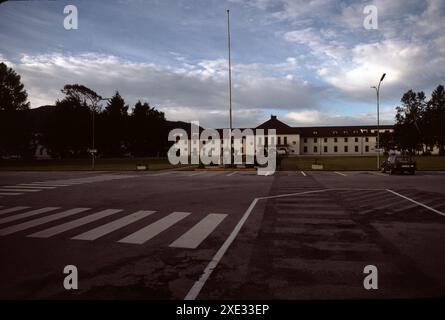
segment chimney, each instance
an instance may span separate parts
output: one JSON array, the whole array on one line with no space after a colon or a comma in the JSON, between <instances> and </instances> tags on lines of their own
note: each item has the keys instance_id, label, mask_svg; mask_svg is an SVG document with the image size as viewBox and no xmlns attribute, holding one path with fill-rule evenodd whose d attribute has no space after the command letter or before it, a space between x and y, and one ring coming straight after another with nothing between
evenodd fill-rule
<instances>
[{"instance_id":1,"label":"chimney","mask_svg":"<svg viewBox=\"0 0 445 320\"><path fill-rule=\"evenodd\" d=\"M271 120L276 120L277 118L277 116L275 115L271 115Z\"/></svg>"}]
</instances>

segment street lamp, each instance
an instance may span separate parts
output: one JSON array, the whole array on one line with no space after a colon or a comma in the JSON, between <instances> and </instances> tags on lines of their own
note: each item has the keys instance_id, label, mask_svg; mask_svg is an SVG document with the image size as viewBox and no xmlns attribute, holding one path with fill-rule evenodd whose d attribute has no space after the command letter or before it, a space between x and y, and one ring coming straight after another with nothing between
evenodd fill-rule
<instances>
[{"instance_id":1,"label":"street lamp","mask_svg":"<svg viewBox=\"0 0 445 320\"><path fill-rule=\"evenodd\" d=\"M375 86L370 87L373 88L376 90L377 100L377 170L379 170L380 166L380 143L379 144L380 140L379 117L379 94L381 82L382 82L386 75L386 73L384 73L381 77L377 87Z\"/></svg>"},{"instance_id":2,"label":"street lamp","mask_svg":"<svg viewBox=\"0 0 445 320\"><path fill-rule=\"evenodd\" d=\"M90 152L92 156L92 168L94 171L95 165L95 154L97 151L95 148L95 115L97 104L96 106L96 103L92 106L91 111L92 109L92 148L90 151ZM97 102L107 100L111 100L111 98L99 98Z\"/></svg>"}]
</instances>

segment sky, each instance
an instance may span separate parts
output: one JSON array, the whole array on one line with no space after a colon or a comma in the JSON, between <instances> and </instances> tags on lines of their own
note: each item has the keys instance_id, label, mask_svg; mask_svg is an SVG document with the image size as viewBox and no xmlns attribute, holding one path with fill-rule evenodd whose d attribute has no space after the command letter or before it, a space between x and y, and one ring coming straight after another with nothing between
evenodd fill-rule
<instances>
[{"instance_id":1,"label":"sky","mask_svg":"<svg viewBox=\"0 0 445 320\"><path fill-rule=\"evenodd\" d=\"M131 109L138 100L145 101L164 112L168 120L199 121L203 127L228 127L228 88L227 9L230 9L233 104L233 122L235 127L254 127L268 119L272 113L291 126L355 125L376 123L376 91L370 87L377 85L382 74L386 73L380 92L380 123L389 124L394 122L395 108L406 90L424 91L428 96L437 85L445 83L445 0L369 0L365 1L295 0L152 0L84 1L10 1L0 4L0 60L21 75L32 108L53 103L64 96L60 91L65 84L76 83L86 85L104 97L111 97L117 89ZM65 30L64 25L64 7L70 4L76 6L78 13L78 30ZM363 24L367 15L363 11L368 4L377 7L378 29L366 29Z\"/></svg>"}]
</instances>

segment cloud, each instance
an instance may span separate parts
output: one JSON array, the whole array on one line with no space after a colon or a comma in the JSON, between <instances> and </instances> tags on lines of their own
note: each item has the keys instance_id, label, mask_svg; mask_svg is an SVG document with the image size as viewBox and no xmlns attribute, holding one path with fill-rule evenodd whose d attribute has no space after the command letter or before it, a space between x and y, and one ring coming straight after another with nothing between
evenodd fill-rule
<instances>
[{"instance_id":1,"label":"cloud","mask_svg":"<svg viewBox=\"0 0 445 320\"><path fill-rule=\"evenodd\" d=\"M204 125L224 125L226 121L222 115L226 112L228 103L227 92L227 63L225 59L203 60L195 64L184 62L180 67L164 66L151 63L132 62L112 55L105 55L90 52L77 55L64 55L59 53L39 55L23 55L13 68L21 75L33 107L48 104L53 104L56 99L62 98L61 90L66 83L78 83L86 85L105 97L110 97L117 89L131 106L139 99L148 101L154 105L164 109L171 119L180 120L182 116L188 119L201 120ZM291 74L296 67L296 60L290 57L281 63L275 64L235 64L233 68L233 109L236 110L234 121L236 125L247 124L243 121L258 115L258 110L264 108L300 109L318 105L314 95L324 91L322 87L313 86Z\"/></svg>"}]
</instances>

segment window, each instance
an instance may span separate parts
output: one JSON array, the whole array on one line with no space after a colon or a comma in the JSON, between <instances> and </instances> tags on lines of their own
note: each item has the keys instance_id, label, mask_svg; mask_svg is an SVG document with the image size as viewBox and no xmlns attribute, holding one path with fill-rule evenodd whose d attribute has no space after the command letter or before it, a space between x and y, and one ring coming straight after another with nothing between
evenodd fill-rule
<instances>
[{"instance_id":1,"label":"window","mask_svg":"<svg viewBox=\"0 0 445 320\"><path fill-rule=\"evenodd\" d=\"M358 152L359 151L359 147L357 146L355 146L355 152Z\"/></svg>"},{"instance_id":2,"label":"window","mask_svg":"<svg viewBox=\"0 0 445 320\"><path fill-rule=\"evenodd\" d=\"M285 136L284 139L284 143L286 146L287 142L287 136Z\"/></svg>"},{"instance_id":3,"label":"window","mask_svg":"<svg viewBox=\"0 0 445 320\"><path fill-rule=\"evenodd\" d=\"M348 150L348 146L344 146L344 152L346 152L347 154Z\"/></svg>"},{"instance_id":4,"label":"window","mask_svg":"<svg viewBox=\"0 0 445 320\"><path fill-rule=\"evenodd\" d=\"M369 142L369 138L367 136L365 139L365 142Z\"/></svg>"},{"instance_id":5,"label":"window","mask_svg":"<svg viewBox=\"0 0 445 320\"><path fill-rule=\"evenodd\" d=\"M281 143L281 137L277 137L277 138L278 143L276 144L280 145Z\"/></svg>"},{"instance_id":6,"label":"window","mask_svg":"<svg viewBox=\"0 0 445 320\"><path fill-rule=\"evenodd\" d=\"M348 138L344 138L344 142L348 142Z\"/></svg>"},{"instance_id":7,"label":"window","mask_svg":"<svg viewBox=\"0 0 445 320\"><path fill-rule=\"evenodd\" d=\"M304 153L307 153L308 148L306 147L308 146L304 146Z\"/></svg>"},{"instance_id":8,"label":"window","mask_svg":"<svg viewBox=\"0 0 445 320\"><path fill-rule=\"evenodd\" d=\"M337 142L339 140L336 138L334 138L334 142Z\"/></svg>"},{"instance_id":9,"label":"window","mask_svg":"<svg viewBox=\"0 0 445 320\"><path fill-rule=\"evenodd\" d=\"M317 131L313 131L313 134L316 135L319 133Z\"/></svg>"},{"instance_id":10,"label":"window","mask_svg":"<svg viewBox=\"0 0 445 320\"><path fill-rule=\"evenodd\" d=\"M307 143L307 138L304 138L304 143Z\"/></svg>"},{"instance_id":11,"label":"window","mask_svg":"<svg viewBox=\"0 0 445 320\"><path fill-rule=\"evenodd\" d=\"M355 137L355 142L358 142L358 137Z\"/></svg>"},{"instance_id":12,"label":"window","mask_svg":"<svg viewBox=\"0 0 445 320\"><path fill-rule=\"evenodd\" d=\"M324 138L324 142L327 143L327 138Z\"/></svg>"},{"instance_id":13,"label":"window","mask_svg":"<svg viewBox=\"0 0 445 320\"><path fill-rule=\"evenodd\" d=\"M365 152L369 152L369 146L365 146Z\"/></svg>"},{"instance_id":14,"label":"window","mask_svg":"<svg viewBox=\"0 0 445 320\"><path fill-rule=\"evenodd\" d=\"M317 143L318 141L318 139L316 138L314 138L314 143Z\"/></svg>"},{"instance_id":15,"label":"window","mask_svg":"<svg viewBox=\"0 0 445 320\"><path fill-rule=\"evenodd\" d=\"M317 146L314 146L313 148L313 152L316 153L318 152L318 150Z\"/></svg>"},{"instance_id":16,"label":"window","mask_svg":"<svg viewBox=\"0 0 445 320\"><path fill-rule=\"evenodd\" d=\"M328 147L326 146L324 146L324 152L327 153L328 151Z\"/></svg>"},{"instance_id":17,"label":"window","mask_svg":"<svg viewBox=\"0 0 445 320\"><path fill-rule=\"evenodd\" d=\"M334 146L334 152L338 152L338 147L336 146Z\"/></svg>"}]
</instances>

